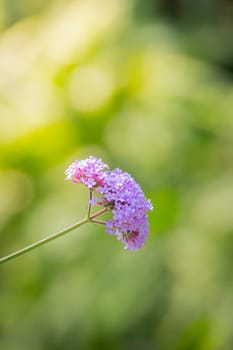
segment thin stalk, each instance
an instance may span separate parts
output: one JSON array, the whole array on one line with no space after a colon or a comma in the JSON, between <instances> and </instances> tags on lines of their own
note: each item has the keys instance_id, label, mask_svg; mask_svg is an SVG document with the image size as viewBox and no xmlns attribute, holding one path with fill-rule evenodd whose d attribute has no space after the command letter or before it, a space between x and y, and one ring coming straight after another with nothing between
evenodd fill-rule
<instances>
[{"instance_id":1,"label":"thin stalk","mask_svg":"<svg viewBox=\"0 0 233 350\"><path fill-rule=\"evenodd\" d=\"M91 201L93 196L93 192L91 189L89 192L89 201L88 205L87 218L90 218L91 212L91 208L92 206Z\"/></svg>"},{"instance_id":2,"label":"thin stalk","mask_svg":"<svg viewBox=\"0 0 233 350\"><path fill-rule=\"evenodd\" d=\"M0 264L2 264L8 261L26 253L39 247L51 241L56 239L81 226L89 221L88 217L70 226L47 237L40 240L21 249L0 259Z\"/></svg>"},{"instance_id":3,"label":"thin stalk","mask_svg":"<svg viewBox=\"0 0 233 350\"><path fill-rule=\"evenodd\" d=\"M104 208L91 215L89 219L92 221L92 219L96 218L97 216L101 215L109 210L106 208Z\"/></svg>"},{"instance_id":4,"label":"thin stalk","mask_svg":"<svg viewBox=\"0 0 233 350\"><path fill-rule=\"evenodd\" d=\"M102 220L92 219L91 218L91 222L98 224L105 225L106 225L106 222Z\"/></svg>"},{"instance_id":5,"label":"thin stalk","mask_svg":"<svg viewBox=\"0 0 233 350\"><path fill-rule=\"evenodd\" d=\"M88 216L82 220L66 228L38 241L12 253L2 258L0 258L0 264L2 264L17 257L35 249L41 246L46 244L51 241L56 239L62 236L79 227L88 222L91 222L92 220L93 219L107 211L106 207L93 214Z\"/></svg>"}]
</instances>

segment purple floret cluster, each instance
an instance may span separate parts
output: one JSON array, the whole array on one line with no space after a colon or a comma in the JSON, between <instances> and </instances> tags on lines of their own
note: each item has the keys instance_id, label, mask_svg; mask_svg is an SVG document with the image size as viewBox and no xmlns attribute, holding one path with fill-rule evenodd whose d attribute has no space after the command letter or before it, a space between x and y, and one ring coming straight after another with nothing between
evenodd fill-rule
<instances>
[{"instance_id":1,"label":"purple floret cluster","mask_svg":"<svg viewBox=\"0 0 233 350\"><path fill-rule=\"evenodd\" d=\"M90 157L85 160L80 161L76 161L70 166L66 172L68 179L76 183L81 183L88 187L91 191L95 190L97 194L94 202L108 209L112 212L112 218L106 221L106 229L107 233L118 236L116 237L123 242L127 250L133 250L140 249L144 244L148 236L149 229L147 213L148 211L153 209L150 201L146 199L142 190L132 177L131 175L119 169L115 169L111 171L108 170L108 166L102 162L102 160L94 157Z\"/></svg>"},{"instance_id":2,"label":"purple floret cluster","mask_svg":"<svg viewBox=\"0 0 233 350\"><path fill-rule=\"evenodd\" d=\"M65 173L66 173L66 179L71 181L75 183L79 183L83 184L90 189L93 189L101 185L103 185L103 181L106 175L106 170L110 169L109 168L105 163L103 163L101 159L91 156L84 160L77 160L71 164Z\"/></svg>"}]
</instances>

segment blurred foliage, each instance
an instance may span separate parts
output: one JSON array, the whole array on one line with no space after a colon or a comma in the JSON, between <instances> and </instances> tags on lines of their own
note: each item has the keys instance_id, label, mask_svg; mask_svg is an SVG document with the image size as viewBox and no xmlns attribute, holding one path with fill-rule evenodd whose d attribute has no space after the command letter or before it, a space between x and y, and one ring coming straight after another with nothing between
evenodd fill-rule
<instances>
[{"instance_id":1,"label":"blurred foliage","mask_svg":"<svg viewBox=\"0 0 233 350\"><path fill-rule=\"evenodd\" d=\"M1 256L82 218L87 204L87 192L83 188L64 182L64 170L71 161L91 155L100 156L113 168L119 167L133 174L153 202L155 209L150 215L151 234L147 245L137 253L125 252L121 244L104 233L103 227L89 225L50 245L2 266L0 270L0 348L4 350L122 349L201 350L230 350L233 346L233 285L232 281L233 219L232 135L233 131L232 45L230 39L232 32L232 23L229 19L232 10L231 1L142 1L104 0L54 1L34 0L14 1L0 0L0 7L0 243Z\"/></svg>"}]
</instances>

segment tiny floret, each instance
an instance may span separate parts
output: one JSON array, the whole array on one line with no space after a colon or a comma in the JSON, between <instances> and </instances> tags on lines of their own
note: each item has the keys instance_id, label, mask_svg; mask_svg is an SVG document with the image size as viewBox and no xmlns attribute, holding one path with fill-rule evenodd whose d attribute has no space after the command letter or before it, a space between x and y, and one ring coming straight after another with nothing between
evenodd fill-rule
<instances>
[{"instance_id":1,"label":"tiny floret","mask_svg":"<svg viewBox=\"0 0 233 350\"><path fill-rule=\"evenodd\" d=\"M141 248L144 244L148 236L149 228L147 212L153 209L151 202L145 196L140 186L135 181L131 175L119 169L109 170L108 166L99 159L94 157L90 157L85 160L77 161L70 165L66 172L67 178L75 183L79 183L83 184L91 190L95 190L96 196L91 204L96 203L108 209L112 214L112 218L106 221L106 232L111 235L116 235L118 239L123 242L126 250L136 250Z\"/></svg>"}]
</instances>

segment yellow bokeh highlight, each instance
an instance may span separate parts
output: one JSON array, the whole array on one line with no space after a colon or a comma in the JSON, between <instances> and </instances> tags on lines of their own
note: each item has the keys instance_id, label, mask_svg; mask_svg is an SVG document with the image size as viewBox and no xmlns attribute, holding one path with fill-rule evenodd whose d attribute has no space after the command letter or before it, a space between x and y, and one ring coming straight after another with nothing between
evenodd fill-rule
<instances>
[{"instance_id":1,"label":"yellow bokeh highlight","mask_svg":"<svg viewBox=\"0 0 233 350\"><path fill-rule=\"evenodd\" d=\"M71 75L69 79L68 86L69 95L72 106L78 110L82 112L89 112L98 110L104 107L109 101L113 94L114 90L114 83L112 77L108 71L100 67L92 65L88 65L77 68Z\"/></svg>"}]
</instances>

